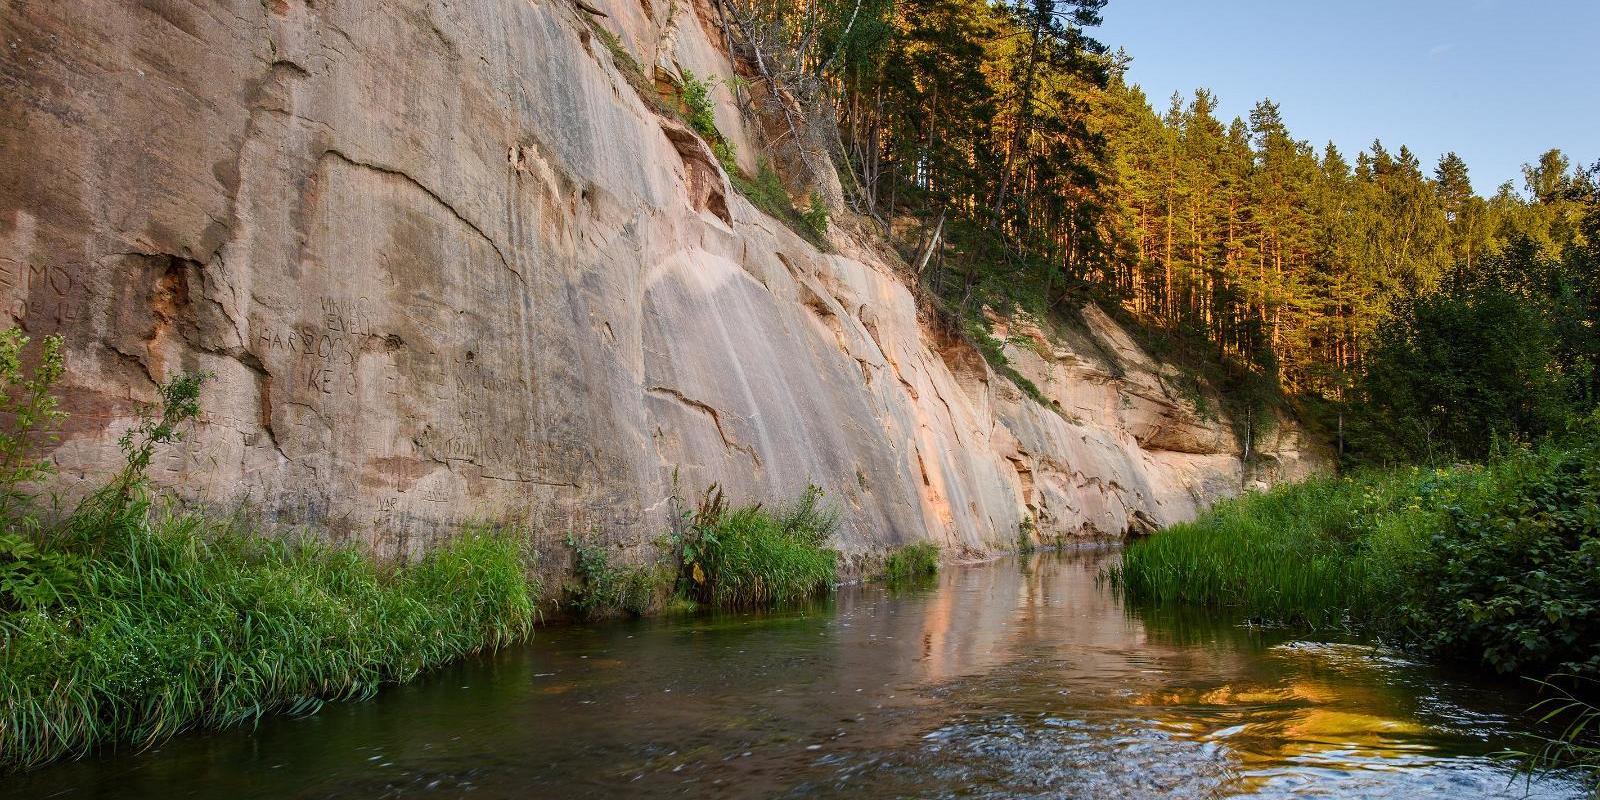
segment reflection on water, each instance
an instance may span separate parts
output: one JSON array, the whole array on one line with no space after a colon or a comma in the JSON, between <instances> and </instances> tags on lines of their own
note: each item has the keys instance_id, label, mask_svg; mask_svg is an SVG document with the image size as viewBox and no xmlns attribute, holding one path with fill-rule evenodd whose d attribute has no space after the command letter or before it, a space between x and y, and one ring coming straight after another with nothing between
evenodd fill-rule
<instances>
[{"instance_id":1,"label":"reflection on water","mask_svg":"<svg viewBox=\"0 0 1600 800\"><path fill-rule=\"evenodd\" d=\"M1511 715L1527 701L1502 687L1474 685L1355 642L1299 641L1283 633L1235 627L1198 614L1128 609L1094 578L1110 552L1054 554L948 570L928 589L890 593L873 586L848 588L830 603L792 612L546 629L527 647L459 665L369 702L331 706L312 718L270 720L257 729L183 738L150 753L110 756L61 765L7 781L0 795L17 797L246 798L741 796L906 797L1520 797L1529 791L1491 756L1511 743ZM1530 787L1534 796L1577 797L1577 786L1554 780Z\"/></svg>"}]
</instances>

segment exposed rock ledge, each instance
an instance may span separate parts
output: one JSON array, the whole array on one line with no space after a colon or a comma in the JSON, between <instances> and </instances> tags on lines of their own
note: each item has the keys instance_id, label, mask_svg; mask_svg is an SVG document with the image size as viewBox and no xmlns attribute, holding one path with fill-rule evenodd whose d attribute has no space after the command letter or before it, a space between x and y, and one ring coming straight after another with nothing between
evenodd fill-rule
<instances>
[{"instance_id":1,"label":"exposed rock ledge","mask_svg":"<svg viewBox=\"0 0 1600 800\"><path fill-rule=\"evenodd\" d=\"M674 473L685 494L719 481L735 499L786 498L816 481L846 513L841 548L853 556L921 538L978 554L1010 546L1025 515L1037 518L1042 534L1110 533L1182 519L1243 483L1238 447L1224 420L1205 421L1167 391L1160 368L1106 317L1089 308L1083 340L1010 347L1014 359L1060 407L1046 410L991 373L978 353L923 326L908 289L865 243L838 242L842 254L822 254L742 200L678 126L653 114L619 73L611 54L567 0L213 0L10 2L0 16L0 303L34 335L61 331L68 341L70 422L55 453L66 492L108 473L134 403L153 397L153 381L183 368L212 371L205 421L181 450L156 467L158 479L197 502L253 506L277 524L314 524L391 554L413 552L468 519L527 513L552 541L574 528L599 528L621 545L648 542L664 528ZM606 20L641 61L728 75L702 24L679 4L610 0ZM1266 447L1277 477L1300 476L1320 463L1286 422ZM721 106L717 119L747 161L755 150L735 111Z\"/></svg>"}]
</instances>

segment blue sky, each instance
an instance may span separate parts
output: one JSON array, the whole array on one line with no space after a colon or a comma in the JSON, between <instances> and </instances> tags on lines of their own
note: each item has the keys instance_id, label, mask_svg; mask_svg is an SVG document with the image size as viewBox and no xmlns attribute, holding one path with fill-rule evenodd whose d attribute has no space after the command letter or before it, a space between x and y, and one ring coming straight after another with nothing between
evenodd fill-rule
<instances>
[{"instance_id":1,"label":"blue sky","mask_svg":"<svg viewBox=\"0 0 1600 800\"><path fill-rule=\"evenodd\" d=\"M1130 80L1141 85L1157 110L1163 112L1174 89L1187 96L1200 85L1219 95L1224 122L1243 115L1263 96L1277 101L1293 134L1319 148L1331 139L1350 157L1379 137L1391 151L1408 144L1429 170L1441 154L1453 150L1467 160L1476 190L1489 195L1506 179L1522 184L1520 166L1550 147L1560 147L1576 162L1590 164L1600 157L1600 0L1277 0L1110 0L1096 35L1111 48L1124 47L1133 58Z\"/></svg>"}]
</instances>

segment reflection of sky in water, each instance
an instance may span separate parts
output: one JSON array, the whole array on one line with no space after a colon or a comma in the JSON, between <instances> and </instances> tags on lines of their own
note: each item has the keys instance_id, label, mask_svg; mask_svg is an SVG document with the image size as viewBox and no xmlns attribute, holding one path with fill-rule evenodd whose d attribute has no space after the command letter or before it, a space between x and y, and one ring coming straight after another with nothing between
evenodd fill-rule
<instances>
[{"instance_id":1,"label":"reflection of sky in water","mask_svg":"<svg viewBox=\"0 0 1600 800\"><path fill-rule=\"evenodd\" d=\"M648 796L1277 797L1522 797L1524 790L1491 755L1512 744L1511 721L1528 700L1498 686L1451 680L1420 664L1352 642L1301 642L1280 632L1243 629L1192 612L1128 610L1094 577L1107 554L1084 553L947 570L932 588L893 595L875 587L846 589L829 605L769 615L736 615L544 630L530 646L448 669L418 684L389 691L375 702L331 706L314 718L265 722L259 729L183 738L153 753L102 758L50 768L0 785L0 796L187 797L573 797ZM1535 786L1534 796L1574 796L1576 787L1554 782Z\"/></svg>"}]
</instances>

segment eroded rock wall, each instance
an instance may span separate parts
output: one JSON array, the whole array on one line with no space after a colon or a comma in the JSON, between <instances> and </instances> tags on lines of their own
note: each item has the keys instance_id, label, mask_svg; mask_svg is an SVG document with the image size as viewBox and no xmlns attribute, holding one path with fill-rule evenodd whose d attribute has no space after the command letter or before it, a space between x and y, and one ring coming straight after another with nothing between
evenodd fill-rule
<instances>
[{"instance_id":1,"label":"eroded rock wall","mask_svg":"<svg viewBox=\"0 0 1600 800\"><path fill-rule=\"evenodd\" d=\"M223 507L247 505L278 525L311 525L391 554L411 554L470 520L520 514L554 542L571 530L599 530L621 546L642 546L664 531L670 492L691 494L716 481L737 501L795 497L809 482L822 485L845 515L840 547L853 556L921 538L975 554L1011 546L1023 518L1038 519L1042 533L1108 533L1181 519L1245 482L1226 421L1202 419L1161 385L1161 370L1106 318L1087 311L1095 356L1050 339L1012 355L1059 406L1048 410L992 374L972 347L934 332L872 243L837 234L838 254L823 254L732 192L703 142L643 102L588 17L565 0L11 0L0 11L0 304L31 335L62 333L68 346L67 425L53 455L66 493L100 481L118 463L116 440L159 381L182 369L211 371L199 430L156 466L156 479L191 500ZM646 69L732 75L695 3L597 0L605 26ZM1285 421L1271 450L1283 476L1299 475L1319 463ZM756 135L724 101L717 122L752 166Z\"/></svg>"}]
</instances>

